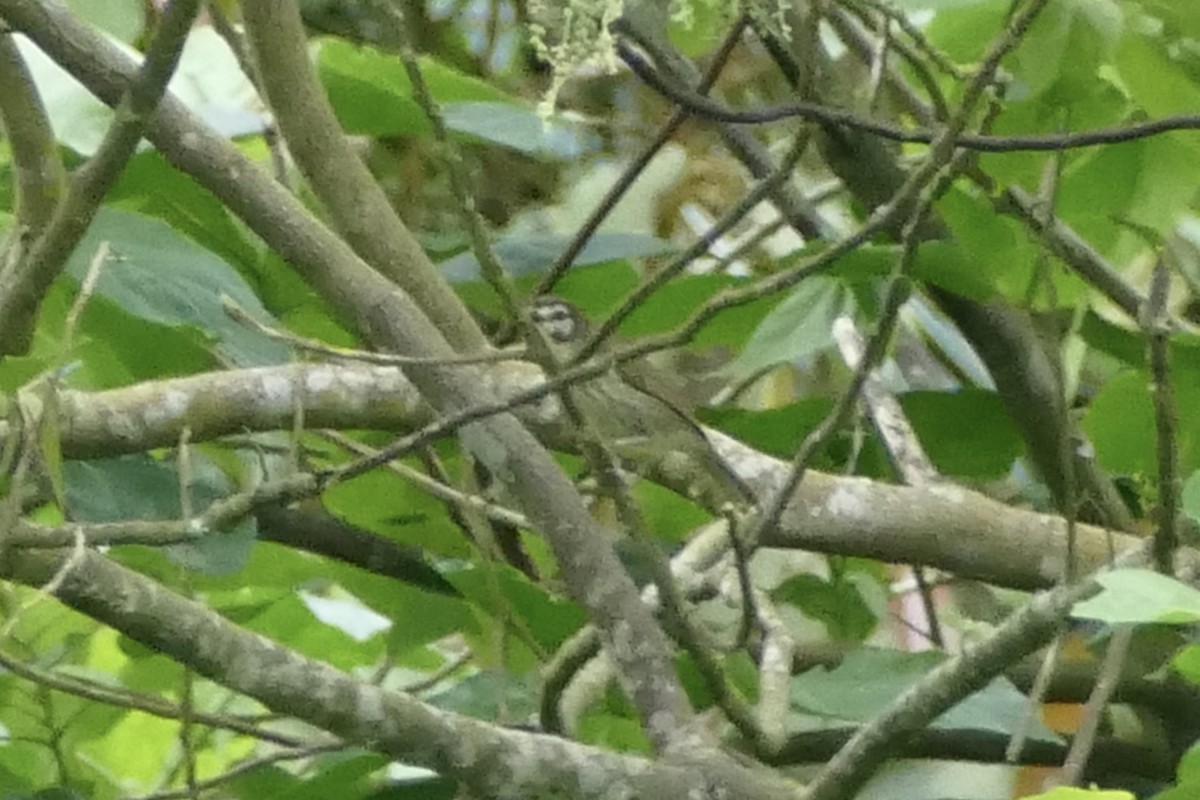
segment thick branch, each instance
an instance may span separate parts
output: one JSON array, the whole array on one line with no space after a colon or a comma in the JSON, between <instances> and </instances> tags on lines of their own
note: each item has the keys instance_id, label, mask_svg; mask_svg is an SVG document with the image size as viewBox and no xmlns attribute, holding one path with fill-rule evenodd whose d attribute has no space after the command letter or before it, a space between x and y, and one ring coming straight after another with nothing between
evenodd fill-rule
<instances>
[{"instance_id":1,"label":"thick branch","mask_svg":"<svg viewBox=\"0 0 1200 800\"><path fill-rule=\"evenodd\" d=\"M147 383L128 388L91 393L66 390L60 397L62 446L67 457L80 458L173 446L184 426L191 425L196 442L224 435L290 428L298 404L312 427L397 430L415 427L431 419L412 387L395 368L309 365L225 372ZM765 532L764 546L811 550L933 566L967 577L1016 588L1048 587L1062 574L1066 526L1061 517L1011 507L950 482L912 488L809 471L776 529ZM726 462L760 495L769 492L783 476L785 465L721 434L710 434ZM1088 525L1078 525L1080 570L1091 570L1107 559L1109 536L1118 553L1137 545L1139 539ZM492 396L510 396L540 382L540 372L528 364L515 362L481 374L479 382ZM521 419L551 445L568 446L569 436L553 403L518 408Z\"/></svg>"},{"instance_id":2,"label":"thick branch","mask_svg":"<svg viewBox=\"0 0 1200 800\"><path fill-rule=\"evenodd\" d=\"M650 739L663 749L688 732L692 714L675 673L670 644L609 544L611 535L589 514L579 493L539 442L507 413L463 428L462 435L470 451L501 481L551 545L572 596L588 610L620 668L623 686L642 715ZM212 133L168 95L149 126L147 133L170 163L194 176L260 235L348 320L364 339L382 351L448 359L455 353L413 300L372 269L301 207L298 202L227 142ZM0 13L105 101L114 103L128 81L133 66L109 44L61 8L25 0L3 0ZM405 371L429 404L444 414L486 402L475 368L414 366Z\"/></svg>"},{"instance_id":3,"label":"thick branch","mask_svg":"<svg viewBox=\"0 0 1200 800\"><path fill-rule=\"evenodd\" d=\"M448 341L467 352L488 346L487 341L470 315L395 212L384 193L357 154L351 148L319 84L309 58L303 23L292 0L266 0L243 6L245 26L256 55L263 86L293 157L323 204L337 230L362 258L409 293L430 318L437 321Z\"/></svg>"},{"instance_id":4,"label":"thick branch","mask_svg":"<svg viewBox=\"0 0 1200 800\"><path fill-rule=\"evenodd\" d=\"M54 134L32 77L11 35L0 35L0 121L11 149L16 197L15 207L16 217L12 235L35 235L47 224L67 186L66 171L56 149ZM9 242L5 251L15 245Z\"/></svg>"},{"instance_id":5,"label":"thick branch","mask_svg":"<svg viewBox=\"0 0 1200 800\"><path fill-rule=\"evenodd\" d=\"M307 658L260 635L242 629L201 604L181 598L150 579L111 562L94 551L86 551L69 568L56 593L59 599L81 612L182 663L214 681L256 699L274 711L301 719L333 734L414 765L424 766L462 781L480 796L604 798L613 796L616 787L625 787L617 794L678 800L705 795L706 787L719 781L732 796L765 799L790 797L761 774L742 769L701 769L653 764L645 760L576 744L557 737L508 730L428 706L413 697L354 680L324 663ZM46 585L63 566L63 552L11 555L0 561L0 576L36 586Z\"/></svg>"},{"instance_id":6,"label":"thick branch","mask_svg":"<svg viewBox=\"0 0 1200 800\"><path fill-rule=\"evenodd\" d=\"M943 129L911 129L869 119L844 109L811 102L800 101L778 106L737 110L663 79L657 70L632 50L622 50L622 57L640 79L656 91L697 118L720 123L740 125L758 125L796 118L811 120L827 126L837 126L899 143L931 144L943 133ZM1129 142L1174 131L1200 129L1200 115L1177 115L1147 122L1066 134L1040 134L1003 136L963 133L956 136L955 146L969 150L998 153L1059 151Z\"/></svg>"}]
</instances>

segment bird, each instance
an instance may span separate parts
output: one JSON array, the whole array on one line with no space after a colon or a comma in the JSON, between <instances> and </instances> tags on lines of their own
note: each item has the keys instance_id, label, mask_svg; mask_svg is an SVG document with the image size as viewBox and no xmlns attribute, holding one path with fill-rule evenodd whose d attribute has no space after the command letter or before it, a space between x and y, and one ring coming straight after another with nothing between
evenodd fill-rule
<instances>
[{"instance_id":1,"label":"bird","mask_svg":"<svg viewBox=\"0 0 1200 800\"><path fill-rule=\"evenodd\" d=\"M754 494L714 449L698 423L675 396L664 369L642 358L621 363L592 379L571 385L569 396L592 431L617 457L675 485L687 486L685 493L693 500L713 510L721 510L727 505L741 508L754 505ZM555 295L539 295L529 306L528 323L537 336L529 337L530 350L536 360L553 359L552 371L574 360L591 334L591 322L571 303ZM601 350L612 348L611 339Z\"/></svg>"}]
</instances>

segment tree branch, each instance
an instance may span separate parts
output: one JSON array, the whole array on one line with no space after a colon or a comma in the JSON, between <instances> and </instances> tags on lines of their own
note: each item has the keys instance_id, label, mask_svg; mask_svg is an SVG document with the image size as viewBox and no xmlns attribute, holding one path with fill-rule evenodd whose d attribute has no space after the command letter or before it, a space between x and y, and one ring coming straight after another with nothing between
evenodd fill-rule
<instances>
[{"instance_id":1,"label":"tree branch","mask_svg":"<svg viewBox=\"0 0 1200 800\"><path fill-rule=\"evenodd\" d=\"M298 404L312 428L397 430L419 426L431 418L412 387L395 368L361 366L293 365L190 376L100 392L62 391L59 401L62 450L69 459L134 452L175 445L184 426L191 424L197 443L236 433L289 429ZM1029 589L1052 585L1064 569L1064 527L1061 517L1009 506L951 482L914 488L809 470L775 529L764 532L763 546L800 549L927 565L1003 586ZM724 459L758 494L769 492L784 476L785 463L711 430L707 434ZM1118 552L1137 546L1138 538L1081 523L1078 527L1080 568L1087 572L1108 560L1110 538ZM521 361L483 373L478 383L491 395L510 396L543 385L539 370ZM571 439L555 409L544 404L524 406L517 412L546 443L565 448ZM0 422L0 437L9 435L5 424ZM1180 553L1194 559L1191 550Z\"/></svg>"},{"instance_id":2,"label":"tree branch","mask_svg":"<svg viewBox=\"0 0 1200 800\"><path fill-rule=\"evenodd\" d=\"M10 147L15 185L15 221L9 236L22 238L6 241L3 251L6 260L13 257L11 249L25 238L33 239L49 223L54 211L67 188L67 174L56 147L54 134L33 80L11 34L4 33L0 35L0 121Z\"/></svg>"},{"instance_id":3,"label":"tree branch","mask_svg":"<svg viewBox=\"0 0 1200 800\"><path fill-rule=\"evenodd\" d=\"M683 800L704 795L714 785L725 787L731 796L753 800L784 800L795 791L766 774L722 763L684 766L659 764L546 735L512 731L432 707L412 697L355 680L329 666L234 625L203 605L180 597L149 579L111 562L95 551L86 551L65 574L55 594L63 602L221 684L256 699L276 712L296 717L340 737L415 765L461 780L480 796L543 796L551 794L599 800L610 797L614 786L626 786L631 796ZM60 572L62 553L25 554L6 557L0 565L0 576L38 587Z\"/></svg>"},{"instance_id":4,"label":"tree branch","mask_svg":"<svg viewBox=\"0 0 1200 800\"><path fill-rule=\"evenodd\" d=\"M299 168L312 186L339 233L362 258L410 294L430 319L436 321L446 338L459 349L467 352L487 348L488 342L468 312L399 217L359 156L351 149L313 70L303 24L293 0L265 0L246 4L243 11L248 37L254 49L260 77L280 129Z\"/></svg>"},{"instance_id":5,"label":"tree branch","mask_svg":"<svg viewBox=\"0 0 1200 800\"><path fill-rule=\"evenodd\" d=\"M158 31L146 52L143 64L125 88L112 123L95 154L72 176L67 193L57 205L51 218L24 256L3 264L0 281L0 353L21 355L28 350L42 299L84 235L104 198L134 153L149 118L158 104L174 71L184 44L200 5L199 0L174 0L164 14Z\"/></svg>"},{"instance_id":6,"label":"tree branch","mask_svg":"<svg viewBox=\"0 0 1200 800\"><path fill-rule=\"evenodd\" d=\"M538 441L512 416L505 414L462 428L464 444L516 499L538 531L548 538L572 597L586 609L602 633L619 670L624 688L639 711L651 741L664 750L677 739L688 748L696 747L688 725L693 716L675 672L671 646L653 614L641 603L636 588L610 546L611 534L589 514L578 491ZM214 193L257 232L370 343L381 350L430 358L449 358L455 353L413 300L371 268L311 216L293 198L226 141L215 136L169 95L160 106L147 132L166 158ZM2 0L0 13L103 99L111 103L128 81L129 63L105 41L62 8L24 0ZM405 371L425 399L443 415L486 403L475 368L413 366Z\"/></svg>"}]
</instances>

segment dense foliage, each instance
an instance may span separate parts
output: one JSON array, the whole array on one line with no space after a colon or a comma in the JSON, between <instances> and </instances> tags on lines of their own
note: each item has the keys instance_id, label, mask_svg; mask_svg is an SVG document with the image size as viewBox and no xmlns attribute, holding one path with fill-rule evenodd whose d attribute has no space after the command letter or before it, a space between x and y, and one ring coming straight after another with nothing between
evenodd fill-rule
<instances>
[{"instance_id":1,"label":"dense foliage","mask_svg":"<svg viewBox=\"0 0 1200 800\"><path fill-rule=\"evenodd\" d=\"M812 798L1191 797L1200 795L1200 596L1192 587L1200 490L1200 6L1186 0L858 0L770 2L304 0L0 1L0 475L0 798L65 797L800 797ZM547 293L569 302L594 339L559 359L526 323L531 300Z\"/></svg>"}]
</instances>

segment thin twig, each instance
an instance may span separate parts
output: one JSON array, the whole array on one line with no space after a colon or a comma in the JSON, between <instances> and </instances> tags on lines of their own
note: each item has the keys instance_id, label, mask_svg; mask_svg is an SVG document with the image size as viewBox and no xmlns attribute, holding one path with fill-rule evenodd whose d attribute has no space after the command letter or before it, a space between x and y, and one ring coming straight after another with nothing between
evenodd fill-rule
<instances>
[{"instance_id":1,"label":"thin twig","mask_svg":"<svg viewBox=\"0 0 1200 800\"><path fill-rule=\"evenodd\" d=\"M1166 259L1160 254L1155 265L1147 304L1142 322L1148 341L1148 359L1151 383L1150 390L1155 413L1156 446L1158 466L1158 524L1154 537L1155 562L1159 570L1168 575L1173 574L1174 553L1178 545L1177 519L1180 501L1180 489L1176 407L1169 363L1169 338L1171 330L1167 311L1170 277Z\"/></svg>"},{"instance_id":2,"label":"thin twig","mask_svg":"<svg viewBox=\"0 0 1200 800\"><path fill-rule=\"evenodd\" d=\"M872 371L864 384L862 394L864 404L891 462L906 484L918 488L940 480L940 476L930 460L896 398L885 390L877 376ZM864 348L860 335L849 317L843 316L834 321L833 335L843 359L851 369L856 369L861 362ZM945 644L931 588L922 568L918 564L912 570L925 613L928 629L927 635L931 643L941 650Z\"/></svg>"},{"instance_id":3,"label":"thin twig","mask_svg":"<svg viewBox=\"0 0 1200 800\"><path fill-rule=\"evenodd\" d=\"M816 103L799 101L779 106L739 111L683 88L666 79L634 49L623 42L618 42L618 51L622 59L642 81L698 118L741 125L758 125L798 118L859 130L896 142L912 144L932 144L944 135L945 130L918 128L910 129L868 119L853 112ZM1174 115L1154 121L1066 134L1050 135L1041 134L1005 136L959 133L955 141L956 147L983 152L1022 152L1066 150L1129 142L1173 131L1200 129L1200 115Z\"/></svg>"},{"instance_id":4,"label":"thin twig","mask_svg":"<svg viewBox=\"0 0 1200 800\"><path fill-rule=\"evenodd\" d=\"M559 279L565 274L596 231L656 155L688 118L689 114L684 109L676 109L650 140L625 168L614 184L573 234L571 240L539 282L532 297L552 292ZM704 96L710 90L739 40L747 24L746 18L742 16L735 22L716 51L708 68L694 91Z\"/></svg>"},{"instance_id":5,"label":"thin twig","mask_svg":"<svg viewBox=\"0 0 1200 800\"><path fill-rule=\"evenodd\" d=\"M441 481L435 479L398 461L391 461L387 467L408 482L436 497L462 507L480 511L495 521L515 527L528 529L532 527L527 518L522 514L506 507L489 501L479 495L463 492ZM375 454L376 450L352 439L339 431L325 430L320 433L327 439L359 455L368 456Z\"/></svg>"},{"instance_id":6,"label":"thin twig","mask_svg":"<svg viewBox=\"0 0 1200 800\"><path fill-rule=\"evenodd\" d=\"M431 124L435 141L445 164L451 190L457 202L457 206L471 241L472 249L486 281L496 293L510 320L519 319L519 305L511 276L504 268L490 242L488 233L469 187L461 153L451 141L440 106L433 96L426 82L416 54L401 4L376 0L374 4L392 23L399 46L399 56L412 86L414 98Z\"/></svg>"},{"instance_id":7,"label":"thin twig","mask_svg":"<svg viewBox=\"0 0 1200 800\"><path fill-rule=\"evenodd\" d=\"M1084 707L1079 724L1062 767L1059 785L1074 786L1079 784L1093 749L1103 713L1119 683L1124 664L1130 648L1135 629L1133 625L1116 626L1109 642L1105 658L1092 691Z\"/></svg>"},{"instance_id":8,"label":"thin twig","mask_svg":"<svg viewBox=\"0 0 1200 800\"><path fill-rule=\"evenodd\" d=\"M904 12L893 7L889 3L876 0L865 0L866 4L871 6L882 15L891 19L932 63L956 81L965 81L968 76L951 58L930 42L921 29L912 23ZM857 10L857 2L850 5Z\"/></svg>"},{"instance_id":9,"label":"thin twig","mask_svg":"<svg viewBox=\"0 0 1200 800\"><path fill-rule=\"evenodd\" d=\"M71 344L78 327L79 319L88 301L93 295L101 273L110 256L110 243L106 240L101 242L91 260L84 278L80 284L78 292L69 310L65 321L62 351L69 354Z\"/></svg>"},{"instance_id":10,"label":"thin twig","mask_svg":"<svg viewBox=\"0 0 1200 800\"><path fill-rule=\"evenodd\" d=\"M833 800L850 796L893 749L898 738L921 729L964 697L980 690L1009 665L1050 640L1074 605L1099 591L1098 585L1090 578L1074 584L1065 584L1039 594L997 628L987 639L968 647L933 670L892 702L887 709L858 730L800 795L802 800ZM1148 548L1136 548L1118 558L1118 566L1130 566L1146 561Z\"/></svg>"},{"instance_id":11,"label":"thin twig","mask_svg":"<svg viewBox=\"0 0 1200 800\"><path fill-rule=\"evenodd\" d=\"M237 778L268 766L282 762L299 760L323 754L345 750L350 746L344 743L335 743L307 746L300 749L274 753L247 760L212 778L200 781L182 789L157 792L132 798L135 800L179 800L186 798L198 797L200 793L216 789Z\"/></svg>"},{"instance_id":12,"label":"thin twig","mask_svg":"<svg viewBox=\"0 0 1200 800\"><path fill-rule=\"evenodd\" d=\"M0 645L9 638L22 616L48 598L53 596L62 585L70 573L82 560L87 551L86 540L77 526L74 537L74 545L68 557L62 562L48 581L36 589L34 594L13 611L0 629Z\"/></svg>"},{"instance_id":13,"label":"thin twig","mask_svg":"<svg viewBox=\"0 0 1200 800\"><path fill-rule=\"evenodd\" d=\"M958 679L971 686L1000 670L1007 659L1000 654L1018 650L1017 641L1003 643L1007 632L1022 640L1036 629L1041 636L1052 632L1071 605L1060 602L1071 597L1070 591L1082 591L1069 584L1049 594L1045 618L1037 621L1036 600L1010 619L986 644L969 650L929 676L861 730L847 744L808 787L804 800L828 800L849 795L864 781L884 755L890 742L917 722L925 723L937 706L960 694L948 690L951 666L966 668L975 657L995 647L994 661L980 676L964 669ZM879 327L869 341L863 360L838 408L844 416L882 351L885 337L890 333L883 324L893 324L899 308L896 302L906 265L916 251L916 228L928 211L931 200L948 187L959 166L967 162L964 150L955 156L954 141L991 82L1002 58L1018 44L1048 0L1033 0L1012 17L1006 29L993 42L975 77L964 90L960 108L932 148L927 164L917 171L936 170L949 163L940 183L915 209L906 225L903 254L889 286ZM824 423L806 439L793 463L793 474L802 471L806 461L805 447L825 428ZM780 490L769 506L774 518L763 515L764 523L775 524L787 499ZM914 714L913 696L923 691L929 692L932 706ZM940 694L935 674L946 672Z\"/></svg>"},{"instance_id":14,"label":"thin twig","mask_svg":"<svg viewBox=\"0 0 1200 800\"><path fill-rule=\"evenodd\" d=\"M624 299L621 305L600 324L581 348L576 360L576 364L596 353L604 342L614 333L621 323L653 294L682 272L700 256L707 252L718 239L734 227L760 203L791 178L796 165L807 147L808 137L803 131L798 134L784 159L771 175L762 181L691 245L669 263L656 270Z\"/></svg>"},{"instance_id":15,"label":"thin twig","mask_svg":"<svg viewBox=\"0 0 1200 800\"><path fill-rule=\"evenodd\" d=\"M273 340L281 342L304 351L343 361L352 361L385 366L428 366L471 365L516 360L524 358L524 349L520 347L504 349L496 352L440 358L415 357L342 348L275 328L260 321L228 295L222 295L220 299L225 313L237 322Z\"/></svg>"}]
</instances>

